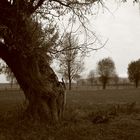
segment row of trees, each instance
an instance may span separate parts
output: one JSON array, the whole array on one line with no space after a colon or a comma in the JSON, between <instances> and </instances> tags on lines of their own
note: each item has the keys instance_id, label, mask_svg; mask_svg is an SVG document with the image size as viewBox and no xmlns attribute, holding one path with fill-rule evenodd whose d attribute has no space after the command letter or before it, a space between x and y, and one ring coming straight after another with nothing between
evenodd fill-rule
<instances>
[{"instance_id":1,"label":"row of trees","mask_svg":"<svg viewBox=\"0 0 140 140\"><path fill-rule=\"evenodd\" d=\"M60 55L58 59L59 61L59 70L58 72L66 79L64 80L68 80L68 89L71 90L72 79L77 81L81 77L80 75L83 70L84 70L84 66L83 59L82 60L80 55L80 57L78 57L79 55L78 44L74 37L67 33L64 40L64 44L63 49L67 48L66 47L70 49L67 49ZM89 73L87 78L89 82L90 82L92 86L96 83L96 85L98 81L102 83L103 90L104 89L106 89L106 86L110 81L117 85L119 80L119 76L117 75L114 61L110 58L109 57L101 60L97 63L97 67L96 71L92 70ZM130 81L135 83L135 87L137 88L139 84L140 78L140 58L139 60L133 61L128 64L128 78ZM11 71L6 64L0 63L0 72L5 74L8 81L10 81L12 88L13 83L15 83L17 82L15 77L13 73ZM78 48L76 49L72 49L72 47Z\"/></svg>"},{"instance_id":2,"label":"row of trees","mask_svg":"<svg viewBox=\"0 0 140 140\"><path fill-rule=\"evenodd\" d=\"M67 33L65 37L64 42L63 49L68 48L59 56L58 61L59 59L59 71L57 72L61 73L62 77L64 77L68 82L68 89L71 90L72 85L71 85L73 80L77 80L80 79L81 76L80 75L83 70L84 70L84 66L83 59L80 58L83 56L79 56L78 44L74 37ZM110 81L116 84L117 85L119 80L119 76L117 75L114 61L110 58L109 57L101 60L97 63L97 67L96 71L92 70L89 73L87 78L89 82L90 82L92 86L96 83L97 85L97 80L102 83L103 89L106 89L106 86ZM139 60L133 61L128 64L128 78L130 81L135 83L135 87L137 88L139 84L140 78L140 58ZM13 83L15 83L17 82L15 77L13 73L11 71L5 63L4 65L1 61L0 66L0 72L5 74L8 81L10 81L12 88ZM76 49L72 49L73 47L78 48Z\"/></svg>"},{"instance_id":3,"label":"row of trees","mask_svg":"<svg viewBox=\"0 0 140 140\"><path fill-rule=\"evenodd\" d=\"M116 78L117 80L118 76L117 75L114 61L109 57L107 58L105 58L101 60L97 63L97 65L96 74L93 70L89 72L88 78L91 83L93 84L96 76L97 78L98 76L99 81L102 83L103 87L103 89L106 89L106 86L111 79L114 78L114 79Z\"/></svg>"},{"instance_id":4,"label":"row of trees","mask_svg":"<svg viewBox=\"0 0 140 140\"><path fill-rule=\"evenodd\" d=\"M117 84L119 80L119 76L117 75L114 61L110 58L108 57L103 59L98 62L96 72L93 70L90 71L88 75L88 79L90 82L92 86L95 81L95 77L97 78L98 76L99 81L102 83L103 87L103 89L105 89L107 84L108 84L110 80L113 80L115 84ZM128 65L128 78L130 82L134 82L136 88L138 87L140 79L140 58L139 60L130 62Z\"/></svg>"}]
</instances>

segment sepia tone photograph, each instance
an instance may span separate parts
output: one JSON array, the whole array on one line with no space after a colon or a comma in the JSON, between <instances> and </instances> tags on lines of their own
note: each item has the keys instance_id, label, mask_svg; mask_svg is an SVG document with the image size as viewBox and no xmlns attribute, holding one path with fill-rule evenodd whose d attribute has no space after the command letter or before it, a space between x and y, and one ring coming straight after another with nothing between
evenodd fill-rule
<instances>
[{"instance_id":1,"label":"sepia tone photograph","mask_svg":"<svg viewBox=\"0 0 140 140\"><path fill-rule=\"evenodd\" d=\"M140 0L0 0L0 140L140 140L140 37Z\"/></svg>"}]
</instances>

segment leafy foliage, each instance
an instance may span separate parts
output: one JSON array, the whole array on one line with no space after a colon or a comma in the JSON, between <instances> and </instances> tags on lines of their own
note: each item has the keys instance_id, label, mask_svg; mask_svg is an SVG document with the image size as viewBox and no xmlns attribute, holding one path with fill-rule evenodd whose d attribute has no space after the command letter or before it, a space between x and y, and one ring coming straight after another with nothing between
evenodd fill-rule
<instances>
[{"instance_id":1,"label":"leafy foliage","mask_svg":"<svg viewBox=\"0 0 140 140\"><path fill-rule=\"evenodd\" d=\"M108 82L110 78L114 76L116 72L115 69L115 65L112 59L110 58L105 58L103 59L98 62L97 71L99 75L99 80L103 83L103 87L105 90L106 85Z\"/></svg>"},{"instance_id":2,"label":"leafy foliage","mask_svg":"<svg viewBox=\"0 0 140 140\"><path fill-rule=\"evenodd\" d=\"M135 83L136 87L137 87L140 80L140 58L139 60L130 62L128 66L128 72L129 80Z\"/></svg>"}]
</instances>

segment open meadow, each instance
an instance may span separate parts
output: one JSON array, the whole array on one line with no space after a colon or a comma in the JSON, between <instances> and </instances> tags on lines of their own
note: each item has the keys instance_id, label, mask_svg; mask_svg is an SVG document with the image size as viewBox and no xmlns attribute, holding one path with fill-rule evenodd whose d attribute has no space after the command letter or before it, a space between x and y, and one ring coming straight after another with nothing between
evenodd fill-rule
<instances>
[{"instance_id":1,"label":"open meadow","mask_svg":"<svg viewBox=\"0 0 140 140\"><path fill-rule=\"evenodd\" d=\"M25 99L21 91L14 90L8 91L10 90L1 90L0 93L0 140L139 140L140 138L140 89L109 89L107 90L75 90L67 92L67 102L64 119L60 124L53 125L48 125L45 123L34 122L33 120L28 120L23 114L25 106Z\"/></svg>"}]
</instances>

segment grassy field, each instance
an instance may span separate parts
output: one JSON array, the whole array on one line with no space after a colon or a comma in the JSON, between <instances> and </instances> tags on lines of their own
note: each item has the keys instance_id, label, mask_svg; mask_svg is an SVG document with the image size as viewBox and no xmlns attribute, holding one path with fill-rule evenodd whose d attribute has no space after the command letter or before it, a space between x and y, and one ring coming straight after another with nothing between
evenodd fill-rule
<instances>
[{"instance_id":1,"label":"grassy field","mask_svg":"<svg viewBox=\"0 0 140 140\"><path fill-rule=\"evenodd\" d=\"M25 99L22 92L16 91L0 91L0 140L139 140L140 138L140 89L127 89L113 90L100 90L94 91L90 90L78 91L73 91L67 92L67 102L64 120L59 124L52 126L45 124L46 123L33 122L30 120L25 119L21 119L22 115L21 114Z\"/></svg>"}]
</instances>

